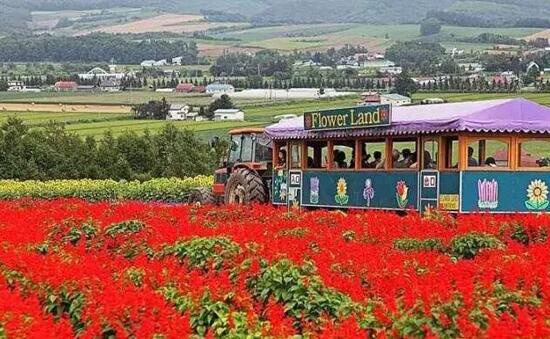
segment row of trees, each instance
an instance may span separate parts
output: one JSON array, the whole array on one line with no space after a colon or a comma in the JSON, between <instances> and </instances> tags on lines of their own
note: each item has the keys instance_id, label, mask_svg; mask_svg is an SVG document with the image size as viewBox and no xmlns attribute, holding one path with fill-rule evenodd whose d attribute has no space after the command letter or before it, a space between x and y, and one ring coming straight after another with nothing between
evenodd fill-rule
<instances>
[{"instance_id":1,"label":"row of trees","mask_svg":"<svg viewBox=\"0 0 550 339\"><path fill-rule=\"evenodd\" d=\"M106 61L113 60L118 63L137 64L146 59L168 59L178 56L183 57L182 63L195 65L198 61L198 49L196 43L192 42L160 40L143 40L137 41L117 35L98 33L88 35L75 37L44 35L28 37L13 36L0 39L0 61L17 61L24 62L47 61L63 62L74 61L83 62Z\"/></svg>"},{"instance_id":2,"label":"row of trees","mask_svg":"<svg viewBox=\"0 0 550 339\"><path fill-rule=\"evenodd\" d=\"M152 177L178 177L193 176L212 173L224 147L214 149L196 137L192 132L178 129L172 125L167 125L157 134L153 135L146 131L142 136L129 131L117 137L107 132L100 141L90 137L82 138L65 130L62 125L51 124L42 129L30 129L20 120L11 118L0 126L0 178L25 180L78 179L82 178L101 179L107 178L133 180L146 180Z\"/></svg>"}]
</instances>

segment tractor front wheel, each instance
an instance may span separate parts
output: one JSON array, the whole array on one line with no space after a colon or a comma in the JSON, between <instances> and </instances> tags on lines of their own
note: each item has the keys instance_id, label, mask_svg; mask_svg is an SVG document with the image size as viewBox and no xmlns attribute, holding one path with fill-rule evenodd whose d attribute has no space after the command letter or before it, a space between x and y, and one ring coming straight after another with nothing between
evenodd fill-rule
<instances>
[{"instance_id":1,"label":"tractor front wheel","mask_svg":"<svg viewBox=\"0 0 550 339\"><path fill-rule=\"evenodd\" d=\"M188 198L188 202L189 204L200 205L212 205L216 204L216 199L212 193L212 189L205 187L201 187L192 190Z\"/></svg>"},{"instance_id":2,"label":"tractor front wheel","mask_svg":"<svg viewBox=\"0 0 550 339\"><path fill-rule=\"evenodd\" d=\"M255 172L245 168L239 168L234 171L229 178L226 185L224 200L226 204L239 204L262 203L267 203L268 199L268 191L261 177Z\"/></svg>"}]
</instances>

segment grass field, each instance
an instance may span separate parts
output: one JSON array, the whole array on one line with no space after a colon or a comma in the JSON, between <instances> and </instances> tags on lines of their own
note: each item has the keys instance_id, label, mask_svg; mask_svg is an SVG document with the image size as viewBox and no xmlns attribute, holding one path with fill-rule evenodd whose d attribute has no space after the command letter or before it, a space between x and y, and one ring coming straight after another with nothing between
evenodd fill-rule
<instances>
[{"instance_id":1,"label":"grass field","mask_svg":"<svg viewBox=\"0 0 550 339\"><path fill-rule=\"evenodd\" d=\"M130 113L114 113L66 112L46 112L0 111L0 123L12 115L22 119L28 124L35 127L40 127L51 121L67 124L66 129L79 135L101 138L109 129L115 136L130 130L142 134L146 129L153 133L155 133L169 122L164 121L134 120ZM300 101L243 106L246 118L246 122L215 122L211 121L199 122L172 122L179 128L183 128L195 131L200 137L208 139L214 136L226 136L229 129L251 126L265 126L271 124L275 116L283 114L295 114L300 115L307 111L357 105L358 97L346 97L337 99L314 101ZM442 98L451 102L455 102L511 98L517 95L511 94L450 93L418 93L413 96L413 102L417 103L426 98ZM520 96L550 107L550 95L538 93L525 93Z\"/></svg>"},{"instance_id":2,"label":"grass field","mask_svg":"<svg viewBox=\"0 0 550 339\"><path fill-rule=\"evenodd\" d=\"M219 38L230 38L239 39L233 47L250 47L272 49L287 51L304 49L313 50L321 50L333 47L339 47L345 44L362 45L366 46L371 50L383 50L390 46L396 41L406 41L420 38L419 25L412 24L392 25L343 24L319 24L315 25L301 25L277 26L246 29L221 33L214 35ZM456 47L461 49L478 51L490 48L491 44L467 44L453 42L454 38L473 37L486 32L505 35L516 38L520 38L541 32L543 29L531 28L480 28L449 26L444 26L440 35L444 46L448 48Z\"/></svg>"}]
</instances>

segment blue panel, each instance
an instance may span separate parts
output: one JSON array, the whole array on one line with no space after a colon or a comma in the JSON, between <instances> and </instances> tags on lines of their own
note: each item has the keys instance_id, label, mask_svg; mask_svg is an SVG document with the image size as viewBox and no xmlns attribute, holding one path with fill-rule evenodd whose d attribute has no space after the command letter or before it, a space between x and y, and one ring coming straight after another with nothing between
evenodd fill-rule
<instances>
[{"instance_id":1,"label":"blue panel","mask_svg":"<svg viewBox=\"0 0 550 339\"><path fill-rule=\"evenodd\" d=\"M516 212L534 212L549 211L548 186L550 183L550 172L514 172L508 171L504 172L490 171L467 171L462 173L462 186L461 201L462 211L468 212L475 211Z\"/></svg>"},{"instance_id":2,"label":"blue panel","mask_svg":"<svg viewBox=\"0 0 550 339\"><path fill-rule=\"evenodd\" d=\"M380 208L393 209L418 208L418 172L414 171L401 172L371 171L303 171L302 205L307 206L366 208Z\"/></svg>"}]
</instances>

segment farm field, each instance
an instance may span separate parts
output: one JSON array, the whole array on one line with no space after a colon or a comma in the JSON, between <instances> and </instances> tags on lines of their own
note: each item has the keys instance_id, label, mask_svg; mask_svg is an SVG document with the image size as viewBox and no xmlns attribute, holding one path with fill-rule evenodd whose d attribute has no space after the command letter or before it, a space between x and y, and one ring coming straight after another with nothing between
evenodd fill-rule
<instances>
[{"instance_id":1,"label":"farm field","mask_svg":"<svg viewBox=\"0 0 550 339\"><path fill-rule=\"evenodd\" d=\"M0 321L2 332L8 337L96 337L104 335L177 338L197 335L203 337L367 337L499 337L504 333L514 337L549 337L550 329L546 324L550 311L548 296L550 262L549 217L545 215L464 215L454 218L441 215L422 217L414 213L404 217L382 212L300 212L266 206L196 207L135 202L111 203L89 203L78 200L17 200L0 203L0 237L4 240L0 252Z\"/></svg>"},{"instance_id":2,"label":"farm field","mask_svg":"<svg viewBox=\"0 0 550 339\"><path fill-rule=\"evenodd\" d=\"M300 49L323 50L332 47L339 47L346 44L361 45L367 46L371 50L384 50L390 46L396 41L406 41L420 38L419 25L412 24L390 25L344 24L319 24L315 25L298 25L252 28L215 34L214 37L239 39L234 46L274 49L285 51ZM470 44L451 41L455 38L473 37L485 32L505 35L517 38L521 38L538 33L542 29L532 28L479 28L448 26L443 26L440 35L442 39L441 43L448 48L455 47L468 50L484 50L492 47L492 44Z\"/></svg>"},{"instance_id":3,"label":"farm field","mask_svg":"<svg viewBox=\"0 0 550 339\"><path fill-rule=\"evenodd\" d=\"M428 98L441 98L451 102L475 101L482 100L501 99L508 98L521 97L538 103L542 105L550 106L550 95L547 93L523 93L519 94L497 93L415 93L413 96L413 102L418 103L422 100Z\"/></svg>"},{"instance_id":4,"label":"farm field","mask_svg":"<svg viewBox=\"0 0 550 339\"><path fill-rule=\"evenodd\" d=\"M91 32L118 33L136 33L159 32L190 33L198 31L204 31L219 27L233 27L248 26L248 23L210 22L205 21L203 15L177 14L161 14L161 15L116 25L100 27L91 31L82 31L77 34L80 35L87 34Z\"/></svg>"},{"instance_id":5,"label":"farm field","mask_svg":"<svg viewBox=\"0 0 550 339\"><path fill-rule=\"evenodd\" d=\"M109 112L105 113L97 112L88 113L84 112L38 112L0 111L0 123L7 121L11 116L22 120L27 124L33 126L46 124L53 121L67 124L82 123L88 123L100 121L112 121L125 120L130 118L129 113L117 113Z\"/></svg>"}]
</instances>

